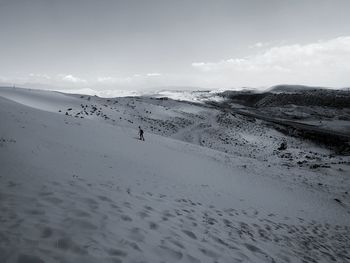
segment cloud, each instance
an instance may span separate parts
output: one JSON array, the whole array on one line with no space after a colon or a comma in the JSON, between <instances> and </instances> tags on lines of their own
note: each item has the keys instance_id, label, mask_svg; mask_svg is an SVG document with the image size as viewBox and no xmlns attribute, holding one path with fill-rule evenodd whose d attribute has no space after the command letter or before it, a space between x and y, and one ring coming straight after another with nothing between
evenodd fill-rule
<instances>
[{"instance_id":1,"label":"cloud","mask_svg":"<svg viewBox=\"0 0 350 263\"><path fill-rule=\"evenodd\" d=\"M82 79L69 74L70 75L66 75L60 74L58 76L62 81L67 82L79 84L85 84L88 82L84 79Z\"/></svg>"},{"instance_id":2,"label":"cloud","mask_svg":"<svg viewBox=\"0 0 350 263\"><path fill-rule=\"evenodd\" d=\"M101 83L108 82L112 82L115 80L111 77L98 77L97 80L97 82L103 82Z\"/></svg>"},{"instance_id":3,"label":"cloud","mask_svg":"<svg viewBox=\"0 0 350 263\"><path fill-rule=\"evenodd\" d=\"M52 78L46 74L40 74L34 73L30 73L29 76L29 78L36 80L42 80L42 79L46 80L50 80Z\"/></svg>"},{"instance_id":4,"label":"cloud","mask_svg":"<svg viewBox=\"0 0 350 263\"><path fill-rule=\"evenodd\" d=\"M208 89L221 89L246 86L255 87L265 87L283 83L336 87L350 87L350 35L336 38L305 44L276 44L257 42L254 49L248 49L252 54L242 57L233 57L219 61L207 62L194 62L181 73L171 72L164 72L160 73L151 69L145 73L138 73L127 75L111 75L93 76L89 75L85 78L71 74L56 74L48 75L47 72L34 73L15 79L1 77L1 82L20 84L22 83L50 85L65 88L88 88L102 90L117 89L142 90L173 86L180 87L200 87Z\"/></svg>"},{"instance_id":5,"label":"cloud","mask_svg":"<svg viewBox=\"0 0 350 263\"><path fill-rule=\"evenodd\" d=\"M254 43L254 44L249 46L249 48L261 48L266 47L271 45L272 44L268 42L264 43L266 42L256 42L258 43Z\"/></svg>"},{"instance_id":6,"label":"cloud","mask_svg":"<svg viewBox=\"0 0 350 263\"><path fill-rule=\"evenodd\" d=\"M5 82L9 81L9 79L1 75L0 76L0 82Z\"/></svg>"},{"instance_id":7,"label":"cloud","mask_svg":"<svg viewBox=\"0 0 350 263\"><path fill-rule=\"evenodd\" d=\"M291 82L295 83L333 85L341 86L350 84L350 36L346 36L324 41L320 41L313 43L303 45L297 44L271 47L262 52L241 58L232 58L215 62L200 62L192 63L193 67L201 72L215 76L220 76L222 80L231 80L233 84L236 80L243 85L245 79L248 85L269 85L273 84Z\"/></svg>"},{"instance_id":8,"label":"cloud","mask_svg":"<svg viewBox=\"0 0 350 263\"><path fill-rule=\"evenodd\" d=\"M43 85L50 85L64 88L66 89L74 85L75 88L80 87L80 88L97 87L101 89L113 87L116 88L134 88L141 89L146 87L163 85L167 85L167 79L163 79L165 75L155 72L150 72L152 73L134 74L127 76L99 76L94 78L84 79L71 74L60 74L50 75L43 73L31 73L22 78L14 79L14 82L20 85L23 84L30 85L34 84ZM5 78L0 78L0 80L2 83Z\"/></svg>"},{"instance_id":9,"label":"cloud","mask_svg":"<svg viewBox=\"0 0 350 263\"><path fill-rule=\"evenodd\" d=\"M162 74L154 72L153 73L139 74L135 74L128 76L117 77L113 76L108 76L98 77L96 81L100 84L105 85L118 85L137 86L141 86L151 82L155 80L156 76L157 78L162 76Z\"/></svg>"},{"instance_id":10,"label":"cloud","mask_svg":"<svg viewBox=\"0 0 350 263\"><path fill-rule=\"evenodd\" d=\"M149 77L157 77L161 76L161 74L159 73L154 72L156 73L147 73L146 76Z\"/></svg>"},{"instance_id":11,"label":"cloud","mask_svg":"<svg viewBox=\"0 0 350 263\"><path fill-rule=\"evenodd\" d=\"M104 76L102 77L98 77L95 82L94 80L91 81L92 83L97 82L98 84L110 86L111 85L126 85L133 81L134 76L130 77L129 76L125 77L118 77Z\"/></svg>"}]
</instances>

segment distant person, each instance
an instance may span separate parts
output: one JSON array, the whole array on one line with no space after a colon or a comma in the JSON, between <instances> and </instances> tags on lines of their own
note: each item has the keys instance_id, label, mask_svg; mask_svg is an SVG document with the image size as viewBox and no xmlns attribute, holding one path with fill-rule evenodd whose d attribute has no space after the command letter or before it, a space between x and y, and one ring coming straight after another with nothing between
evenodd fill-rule
<instances>
[{"instance_id":1,"label":"distant person","mask_svg":"<svg viewBox=\"0 0 350 263\"><path fill-rule=\"evenodd\" d=\"M139 125L139 138L140 140L145 141L144 136L144 132Z\"/></svg>"}]
</instances>

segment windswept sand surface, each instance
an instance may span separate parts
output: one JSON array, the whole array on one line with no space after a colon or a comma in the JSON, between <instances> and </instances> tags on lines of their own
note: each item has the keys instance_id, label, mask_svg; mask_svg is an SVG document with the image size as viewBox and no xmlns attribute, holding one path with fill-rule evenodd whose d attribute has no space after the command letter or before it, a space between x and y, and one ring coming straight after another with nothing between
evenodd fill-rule
<instances>
[{"instance_id":1,"label":"windswept sand surface","mask_svg":"<svg viewBox=\"0 0 350 263\"><path fill-rule=\"evenodd\" d=\"M284 153L275 150L283 136L262 123L241 117L229 115L208 108L181 102L140 98L102 99L95 97L15 89L0 89L0 262L30 263L35 262L344 262L350 262L349 185L349 157L331 156L329 151L295 138L287 138L289 147ZM145 127L146 142L137 139L137 125ZM314 164L323 164L331 167L309 168Z\"/></svg>"}]
</instances>

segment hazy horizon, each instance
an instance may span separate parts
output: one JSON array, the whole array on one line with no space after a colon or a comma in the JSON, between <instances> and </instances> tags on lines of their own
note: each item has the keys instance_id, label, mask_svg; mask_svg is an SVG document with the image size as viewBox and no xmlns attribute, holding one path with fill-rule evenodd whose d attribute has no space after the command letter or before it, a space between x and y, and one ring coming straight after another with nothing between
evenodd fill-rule
<instances>
[{"instance_id":1,"label":"hazy horizon","mask_svg":"<svg viewBox=\"0 0 350 263\"><path fill-rule=\"evenodd\" d=\"M291 84L341 88L350 87L350 20L348 13L350 1L340 0L279 1L275 0L261 1L254 0L184 1L152 0L148 1L76 0L47 1L43 0L0 0L0 55L2 63L0 73L0 84L43 89L66 90L91 90L99 92L112 92L117 90L145 92L162 89L231 89L245 87L263 89L280 84Z\"/></svg>"}]
</instances>

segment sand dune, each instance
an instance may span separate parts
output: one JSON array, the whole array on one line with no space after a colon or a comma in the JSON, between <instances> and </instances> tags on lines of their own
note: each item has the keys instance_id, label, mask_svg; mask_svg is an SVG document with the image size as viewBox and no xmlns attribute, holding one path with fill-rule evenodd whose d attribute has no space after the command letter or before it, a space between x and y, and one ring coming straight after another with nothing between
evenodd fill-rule
<instances>
[{"instance_id":1,"label":"sand dune","mask_svg":"<svg viewBox=\"0 0 350 263\"><path fill-rule=\"evenodd\" d=\"M296 165L296 161L286 160L273 150L278 143L279 133L258 123L231 116L234 127L228 123L228 117L213 109L187 103L146 98L128 98L102 99L95 97L8 88L0 91L0 262L261 262L349 262L350 256L349 196L345 192L349 185L347 173L349 159L345 157L323 157L322 161L339 161L330 169L314 170ZM296 159L299 153L311 149L310 156L328 154L327 150L290 137L288 142L296 142L288 154ZM137 140L137 125L142 125L146 131L146 142Z\"/></svg>"}]
</instances>

